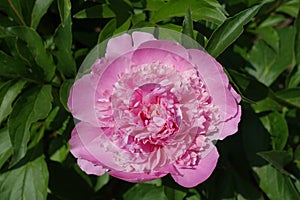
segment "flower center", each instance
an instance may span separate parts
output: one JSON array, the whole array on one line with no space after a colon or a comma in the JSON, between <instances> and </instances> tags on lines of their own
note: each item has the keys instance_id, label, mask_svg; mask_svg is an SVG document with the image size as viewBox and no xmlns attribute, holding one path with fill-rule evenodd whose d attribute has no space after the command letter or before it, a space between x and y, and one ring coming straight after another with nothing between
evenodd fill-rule
<instances>
[{"instance_id":1,"label":"flower center","mask_svg":"<svg viewBox=\"0 0 300 200\"><path fill-rule=\"evenodd\" d=\"M143 131L134 133L135 139L138 141L142 141L144 144L148 142L152 144L158 145L162 145L166 144L175 132L178 131L181 119L180 112L177 105L178 103L176 96L165 87L163 87L159 84L154 84L150 83L141 86L134 90L131 99L128 110L132 113L133 116L137 116L137 123L143 127Z\"/></svg>"}]
</instances>

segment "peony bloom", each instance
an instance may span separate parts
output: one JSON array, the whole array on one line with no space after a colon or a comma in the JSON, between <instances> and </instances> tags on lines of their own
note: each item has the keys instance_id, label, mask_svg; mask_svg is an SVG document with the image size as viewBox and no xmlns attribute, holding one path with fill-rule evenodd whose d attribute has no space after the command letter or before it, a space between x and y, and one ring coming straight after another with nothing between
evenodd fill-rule
<instances>
[{"instance_id":1,"label":"peony bloom","mask_svg":"<svg viewBox=\"0 0 300 200\"><path fill-rule=\"evenodd\" d=\"M133 32L131 36L126 33L108 41L105 57L97 60L93 65L90 73L83 76L75 82L71 90L68 103L71 112L79 121L74 129L70 140L71 152L78 160L78 164L82 170L89 174L101 175L107 173L115 177L132 182L139 182L152 180L170 174L177 183L185 187L193 187L207 179L215 168L219 156L213 141L224 138L235 133L241 116L240 97L232 88L220 64L213 58L203 51L195 49L187 49L177 43L167 40L156 40L152 34L141 32Z\"/></svg>"}]
</instances>

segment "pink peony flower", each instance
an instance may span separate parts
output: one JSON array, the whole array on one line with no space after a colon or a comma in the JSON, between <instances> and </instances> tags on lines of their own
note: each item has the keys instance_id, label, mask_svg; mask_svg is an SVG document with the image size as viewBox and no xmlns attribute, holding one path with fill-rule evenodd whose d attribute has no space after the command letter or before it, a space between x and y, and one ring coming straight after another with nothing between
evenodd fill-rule
<instances>
[{"instance_id":1,"label":"pink peony flower","mask_svg":"<svg viewBox=\"0 0 300 200\"><path fill-rule=\"evenodd\" d=\"M71 152L78 160L78 164L82 170L89 174L101 175L107 173L115 177L132 182L139 182L152 180L170 174L177 183L185 187L193 187L207 179L215 168L219 155L213 142L233 134L237 131L241 114L240 97L232 88L220 64L208 54L203 51L195 49L187 49L177 43L166 40L156 40L152 34L141 32L133 32L131 36L126 33L108 41L105 57L97 60L93 65L91 73L85 75L75 82L71 90L68 103L71 112L80 122L76 124L70 140Z\"/></svg>"}]
</instances>

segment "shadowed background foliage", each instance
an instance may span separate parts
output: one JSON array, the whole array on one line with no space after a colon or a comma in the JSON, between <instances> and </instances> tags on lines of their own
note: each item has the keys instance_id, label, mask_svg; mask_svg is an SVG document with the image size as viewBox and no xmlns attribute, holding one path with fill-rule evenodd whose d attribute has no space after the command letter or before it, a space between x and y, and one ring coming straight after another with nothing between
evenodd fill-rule
<instances>
[{"instance_id":1,"label":"shadowed background foliage","mask_svg":"<svg viewBox=\"0 0 300 200\"><path fill-rule=\"evenodd\" d=\"M54 199L95 199L154 200L158 199L175 200L262 199L295 200L300 198L300 29L299 0L280 0L272 1L242 0L116 0L0 0L0 199L14 200L25 199L31 200ZM66 105L70 87L84 58L95 45L114 35L131 29L151 26L163 27L184 33L198 41L204 48L222 64L232 84L243 98L242 104L243 114L238 133L217 143L220 157L217 167L211 177L203 183L192 189L181 188L168 176L151 182L134 184L125 182L106 175L99 177L88 175L81 171L69 151L68 142L74 123Z\"/></svg>"}]
</instances>

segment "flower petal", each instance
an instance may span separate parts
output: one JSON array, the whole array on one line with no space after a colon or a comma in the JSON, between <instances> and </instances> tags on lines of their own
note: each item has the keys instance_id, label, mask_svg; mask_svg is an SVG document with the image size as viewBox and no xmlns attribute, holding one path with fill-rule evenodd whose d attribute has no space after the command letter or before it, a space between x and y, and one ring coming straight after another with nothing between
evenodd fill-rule
<instances>
[{"instance_id":1,"label":"flower petal","mask_svg":"<svg viewBox=\"0 0 300 200\"><path fill-rule=\"evenodd\" d=\"M163 173L159 172L154 174L140 173L129 172L115 171L110 171L109 174L115 177L126 181L133 182L143 182L152 180L160 178L166 175L168 173Z\"/></svg>"},{"instance_id":2,"label":"flower petal","mask_svg":"<svg viewBox=\"0 0 300 200\"><path fill-rule=\"evenodd\" d=\"M69 142L71 146L71 152L75 157L83 159L91 162L97 165L102 165L106 169L113 169L121 171L123 170L122 166L118 165L115 160L116 154L115 156L114 152L120 152L120 149L108 139L101 128L91 126L89 123L82 122L78 123L73 131L71 139Z\"/></svg>"},{"instance_id":3,"label":"flower petal","mask_svg":"<svg viewBox=\"0 0 300 200\"><path fill-rule=\"evenodd\" d=\"M132 50L133 50L131 35L125 33L119 36L112 38L108 41L107 46L105 57L110 59L118 57Z\"/></svg>"},{"instance_id":4,"label":"flower petal","mask_svg":"<svg viewBox=\"0 0 300 200\"><path fill-rule=\"evenodd\" d=\"M68 106L73 116L74 117L82 121L87 122L93 125L97 126L98 123L96 114L94 109L95 103L95 97L96 89L94 84L91 80L91 75L89 74L84 76L75 82L71 89L70 94L68 100ZM84 90L84 94L83 96L83 92Z\"/></svg>"},{"instance_id":5,"label":"flower petal","mask_svg":"<svg viewBox=\"0 0 300 200\"><path fill-rule=\"evenodd\" d=\"M132 58L131 60L134 65L137 66L145 64L149 64L157 62L166 65L170 66L174 66L175 69L180 72L190 69L191 69L195 68L180 54L175 54L178 52L171 52L164 49L146 48L139 48L145 44L144 42L138 49L133 52ZM175 48L177 47L173 45L174 49ZM150 42L145 42L148 43Z\"/></svg>"},{"instance_id":6,"label":"flower petal","mask_svg":"<svg viewBox=\"0 0 300 200\"><path fill-rule=\"evenodd\" d=\"M215 146L208 154L206 157L202 158L198 164L194 169L190 169L176 165L173 166L178 170L179 174L173 173L175 174L171 174L171 175L176 182L182 186L190 188L195 186L201 183L207 179L212 173L216 166L218 159L219 155Z\"/></svg>"},{"instance_id":7,"label":"flower petal","mask_svg":"<svg viewBox=\"0 0 300 200\"><path fill-rule=\"evenodd\" d=\"M99 176L103 175L106 171L103 167L99 165L95 165L95 164L89 161L82 159L78 159L77 162L78 166L84 171L88 174L98 175Z\"/></svg>"},{"instance_id":8,"label":"flower petal","mask_svg":"<svg viewBox=\"0 0 300 200\"><path fill-rule=\"evenodd\" d=\"M133 32L132 35L132 37L134 45L135 48L139 46L141 44L147 41L155 40L154 36L152 34L143 32L135 31L137 32Z\"/></svg>"},{"instance_id":9,"label":"flower petal","mask_svg":"<svg viewBox=\"0 0 300 200\"><path fill-rule=\"evenodd\" d=\"M231 122L233 126L237 126L239 121L239 117L238 113L240 112L239 108L238 103L240 99L239 95L230 87L229 81L220 64L213 58L208 54L202 51L194 49L189 49L190 58L191 62L197 66L200 73L199 73L205 83L207 87L208 91L212 97L213 104L217 106L219 111L221 122L218 127L220 132L220 136L212 139L222 139L229 135L233 134L232 132L226 129L226 125L227 121L233 118L237 117L237 119Z\"/></svg>"}]
</instances>

